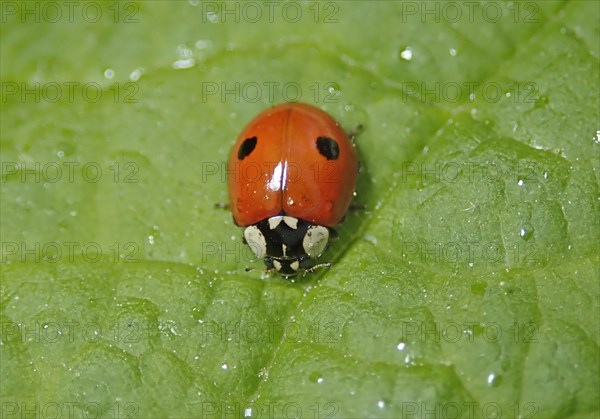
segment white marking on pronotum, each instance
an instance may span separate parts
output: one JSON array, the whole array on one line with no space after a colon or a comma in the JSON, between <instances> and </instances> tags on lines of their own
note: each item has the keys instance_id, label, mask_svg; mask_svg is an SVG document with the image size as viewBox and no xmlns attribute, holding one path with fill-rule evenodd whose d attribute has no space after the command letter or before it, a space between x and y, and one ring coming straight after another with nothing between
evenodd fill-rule
<instances>
[{"instance_id":1,"label":"white marking on pronotum","mask_svg":"<svg viewBox=\"0 0 600 419\"><path fill-rule=\"evenodd\" d=\"M308 256L312 258L319 257L325 249L327 245L329 237L329 230L325 227L316 225L309 227L306 234L303 239L303 247L305 252Z\"/></svg>"},{"instance_id":2,"label":"white marking on pronotum","mask_svg":"<svg viewBox=\"0 0 600 419\"><path fill-rule=\"evenodd\" d=\"M284 257L288 256L287 255L286 252L287 254L287 246L284 244L282 244L282 252Z\"/></svg>"},{"instance_id":3,"label":"white marking on pronotum","mask_svg":"<svg viewBox=\"0 0 600 419\"><path fill-rule=\"evenodd\" d=\"M284 223L294 230L297 229L298 219L288 216L284 216L283 219Z\"/></svg>"},{"instance_id":4,"label":"white marking on pronotum","mask_svg":"<svg viewBox=\"0 0 600 419\"><path fill-rule=\"evenodd\" d=\"M273 216L275 217L270 217L268 220L269 228L272 230L279 226L280 225L282 221L289 227L294 230L297 229L298 219L288 216Z\"/></svg>"},{"instance_id":5,"label":"white marking on pronotum","mask_svg":"<svg viewBox=\"0 0 600 419\"><path fill-rule=\"evenodd\" d=\"M262 259L265 257L267 250L267 244L265 238L259 229L255 226L248 226L244 231L244 237L247 243L257 257L257 258Z\"/></svg>"},{"instance_id":6,"label":"white marking on pronotum","mask_svg":"<svg viewBox=\"0 0 600 419\"><path fill-rule=\"evenodd\" d=\"M269 228L272 230L274 230L281 222L284 218L284 216L275 216L268 219Z\"/></svg>"},{"instance_id":7,"label":"white marking on pronotum","mask_svg":"<svg viewBox=\"0 0 600 419\"><path fill-rule=\"evenodd\" d=\"M273 265L277 271L280 271L282 267L282 265L279 261L274 259L273 261Z\"/></svg>"}]
</instances>

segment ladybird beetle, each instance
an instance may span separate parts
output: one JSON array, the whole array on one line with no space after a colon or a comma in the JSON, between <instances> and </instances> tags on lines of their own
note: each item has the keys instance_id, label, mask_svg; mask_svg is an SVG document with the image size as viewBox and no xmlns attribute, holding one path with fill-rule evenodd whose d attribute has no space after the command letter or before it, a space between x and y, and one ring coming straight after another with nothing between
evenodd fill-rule
<instances>
[{"instance_id":1,"label":"ladybird beetle","mask_svg":"<svg viewBox=\"0 0 600 419\"><path fill-rule=\"evenodd\" d=\"M327 263L315 264L314 259L319 257L326 248L330 236L336 233L332 228L342 221L354 194L359 165L356 151L349 135L325 112L313 106L300 103L284 103L266 110L253 119L240 134L232 150L227 166L230 206L235 224L244 228L243 241L249 245L256 257L263 259L269 271L275 271L286 277L293 277L299 272L309 272L320 266L331 266Z\"/></svg>"}]
</instances>

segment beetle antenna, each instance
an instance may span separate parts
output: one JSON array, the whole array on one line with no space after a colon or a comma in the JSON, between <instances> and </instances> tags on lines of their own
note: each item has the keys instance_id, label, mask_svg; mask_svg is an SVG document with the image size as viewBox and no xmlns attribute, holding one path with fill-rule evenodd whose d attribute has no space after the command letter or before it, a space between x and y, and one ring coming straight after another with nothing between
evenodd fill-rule
<instances>
[{"instance_id":1,"label":"beetle antenna","mask_svg":"<svg viewBox=\"0 0 600 419\"><path fill-rule=\"evenodd\" d=\"M304 277L306 274L307 273L312 273L316 270L320 268L330 268L332 267L332 263L326 262L327 263L322 263L314 265L309 268L305 269L303 275Z\"/></svg>"}]
</instances>

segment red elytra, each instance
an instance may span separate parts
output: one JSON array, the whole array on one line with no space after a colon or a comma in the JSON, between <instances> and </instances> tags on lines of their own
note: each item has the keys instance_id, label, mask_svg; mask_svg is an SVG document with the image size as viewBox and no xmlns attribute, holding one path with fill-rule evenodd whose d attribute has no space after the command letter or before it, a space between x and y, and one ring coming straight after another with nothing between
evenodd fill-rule
<instances>
[{"instance_id":1,"label":"red elytra","mask_svg":"<svg viewBox=\"0 0 600 419\"><path fill-rule=\"evenodd\" d=\"M253 119L240 134L232 150L227 166L230 204L234 220L238 226L245 227L277 215L284 215L300 219L313 224L332 228L342 220L351 202L355 188L358 171L358 160L356 151L348 135L333 118L319 108L301 103L284 103L266 110Z\"/></svg>"}]
</instances>

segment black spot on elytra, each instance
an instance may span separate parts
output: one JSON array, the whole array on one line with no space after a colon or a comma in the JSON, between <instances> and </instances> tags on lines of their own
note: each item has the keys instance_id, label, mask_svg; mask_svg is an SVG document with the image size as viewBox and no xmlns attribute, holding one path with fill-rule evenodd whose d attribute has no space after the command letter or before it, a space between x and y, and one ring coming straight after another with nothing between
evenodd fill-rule
<instances>
[{"instance_id":1,"label":"black spot on elytra","mask_svg":"<svg viewBox=\"0 0 600 419\"><path fill-rule=\"evenodd\" d=\"M255 135L254 137L248 138L243 141L238 150L237 156L239 160L242 160L249 155L250 155L255 148L257 143L257 138Z\"/></svg>"},{"instance_id":2,"label":"black spot on elytra","mask_svg":"<svg viewBox=\"0 0 600 419\"><path fill-rule=\"evenodd\" d=\"M316 141L316 145L318 150L320 154L327 158L327 160L337 160L339 156L339 147L336 141L331 138L327 137L318 137Z\"/></svg>"}]
</instances>

